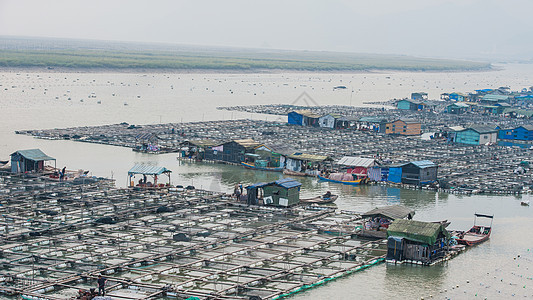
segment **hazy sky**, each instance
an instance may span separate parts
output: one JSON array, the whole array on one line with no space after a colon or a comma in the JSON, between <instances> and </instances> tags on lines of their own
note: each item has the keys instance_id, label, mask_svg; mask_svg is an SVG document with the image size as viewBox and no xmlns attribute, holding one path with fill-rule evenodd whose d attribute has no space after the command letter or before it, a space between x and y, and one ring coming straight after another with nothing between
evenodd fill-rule
<instances>
[{"instance_id":1,"label":"hazy sky","mask_svg":"<svg viewBox=\"0 0 533 300\"><path fill-rule=\"evenodd\" d=\"M160 0L143 1L129 0L118 1L112 0L0 0L0 35L51 37L173 43L183 44L288 49L404 54L437 57L509 59L518 58L533 59L533 0L374 0L354 1L332 0L328 1L278 0L263 1L241 0L184 1Z\"/></svg>"}]
</instances>

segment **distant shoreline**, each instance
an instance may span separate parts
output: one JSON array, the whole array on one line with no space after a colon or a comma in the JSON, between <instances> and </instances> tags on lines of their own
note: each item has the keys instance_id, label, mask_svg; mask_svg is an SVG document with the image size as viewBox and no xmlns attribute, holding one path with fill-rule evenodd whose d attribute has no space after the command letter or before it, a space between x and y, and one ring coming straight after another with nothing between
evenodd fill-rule
<instances>
[{"instance_id":1,"label":"distant shoreline","mask_svg":"<svg viewBox=\"0 0 533 300\"><path fill-rule=\"evenodd\" d=\"M40 73L102 73L137 74L141 73L158 74L275 74L290 73L294 74L301 73L324 74L374 74L405 73L457 73L480 72L489 72L501 70L505 68L492 66L480 69L448 70L413 70L391 69L344 70L305 70L283 69L204 69L200 68L194 69L153 68L77 68L55 67L52 68L31 66L27 67L4 67L0 66L0 72L17 73L23 72Z\"/></svg>"}]
</instances>

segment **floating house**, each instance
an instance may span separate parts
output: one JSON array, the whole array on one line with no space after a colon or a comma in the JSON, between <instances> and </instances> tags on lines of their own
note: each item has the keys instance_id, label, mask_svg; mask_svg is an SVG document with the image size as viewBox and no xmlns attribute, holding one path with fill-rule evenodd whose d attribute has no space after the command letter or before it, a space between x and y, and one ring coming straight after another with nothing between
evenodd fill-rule
<instances>
[{"instance_id":1,"label":"floating house","mask_svg":"<svg viewBox=\"0 0 533 300\"><path fill-rule=\"evenodd\" d=\"M524 125L513 128L503 129L498 130L498 137L499 141L498 144L502 146L518 146L524 148L530 148L533 144L533 125Z\"/></svg>"},{"instance_id":2,"label":"floating house","mask_svg":"<svg viewBox=\"0 0 533 300\"><path fill-rule=\"evenodd\" d=\"M319 170L322 170L331 165L332 159L328 156L308 154L299 152L286 156L285 168L291 171L307 173L311 175L317 175ZM316 172L316 174L312 174L311 170Z\"/></svg>"},{"instance_id":3,"label":"floating house","mask_svg":"<svg viewBox=\"0 0 533 300\"><path fill-rule=\"evenodd\" d=\"M456 102L446 106L446 112L450 114L462 114L468 111L470 107L471 106L463 102Z\"/></svg>"},{"instance_id":4,"label":"floating house","mask_svg":"<svg viewBox=\"0 0 533 300\"><path fill-rule=\"evenodd\" d=\"M428 160L422 161L413 161L408 163L390 166L389 167L388 177L387 180L393 183L401 183L415 185L419 186L428 184L437 181L438 171L438 165Z\"/></svg>"},{"instance_id":5,"label":"floating house","mask_svg":"<svg viewBox=\"0 0 533 300\"><path fill-rule=\"evenodd\" d=\"M228 142L215 146L206 149L205 154L205 159L209 160L226 162L233 163L237 164L245 161L245 153L254 153L255 149L261 145L261 144L251 139L241 139L239 140L235 140Z\"/></svg>"},{"instance_id":6,"label":"floating house","mask_svg":"<svg viewBox=\"0 0 533 300\"><path fill-rule=\"evenodd\" d=\"M405 184L417 185L419 186L428 184L437 181L438 169L438 165L428 160L421 161L414 161L401 165L401 182Z\"/></svg>"},{"instance_id":7,"label":"floating house","mask_svg":"<svg viewBox=\"0 0 533 300\"><path fill-rule=\"evenodd\" d=\"M468 98L468 96L464 94L456 92L454 92L449 94L448 95L448 100L462 102L467 100Z\"/></svg>"},{"instance_id":8,"label":"floating house","mask_svg":"<svg viewBox=\"0 0 533 300\"><path fill-rule=\"evenodd\" d=\"M482 145L496 143L497 141L498 130L492 128L488 126L472 126L461 131L456 132L455 137L455 142L458 143L473 145Z\"/></svg>"},{"instance_id":9,"label":"floating house","mask_svg":"<svg viewBox=\"0 0 533 300\"><path fill-rule=\"evenodd\" d=\"M285 207L293 206L298 204L300 200L299 195L301 183L291 178L286 178L268 183L260 183L252 185L246 187L247 191L247 203L250 205L256 205L260 204L267 205Z\"/></svg>"},{"instance_id":10,"label":"floating house","mask_svg":"<svg viewBox=\"0 0 533 300\"><path fill-rule=\"evenodd\" d=\"M368 170L372 167L379 166L379 164L376 160L372 158L368 158L356 157L345 156L338 161L337 164L345 168L348 168L346 172L357 176L357 178L364 177L368 177Z\"/></svg>"},{"instance_id":11,"label":"floating house","mask_svg":"<svg viewBox=\"0 0 533 300\"><path fill-rule=\"evenodd\" d=\"M39 172L44 172L45 162L48 161L54 161L54 169L56 166L56 159L47 155L39 149L31 149L27 150L19 150L11 154L11 172L14 173Z\"/></svg>"},{"instance_id":12,"label":"floating house","mask_svg":"<svg viewBox=\"0 0 533 300\"><path fill-rule=\"evenodd\" d=\"M295 150L287 145L277 144L270 144L268 145L261 145L253 150L255 154L247 153L246 156L253 159L255 163L262 162L264 167L285 167L286 161L286 157L296 152Z\"/></svg>"},{"instance_id":13,"label":"floating house","mask_svg":"<svg viewBox=\"0 0 533 300\"><path fill-rule=\"evenodd\" d=\"M498 138L501 139L512 140L533 141L533 125L524 125L513 128L499 130Z\"/></svg>"},{"instance_id":14,"label":"floating house","mask_svg":"<svg viewBox=\"0 0 533 300\"><path fill-rule=\"evenodd\" d=\"M481 98L480 102L484 104L491 105L495 105L493 104L504 102L508 102L510 97L506 95L486 94Z\"/></svg>"},{"instance_id":15,"label":"floating house","mask_svg":"<svg viewBox=\"0 0 533 300\"><path fill-rule=\"evenodd\" d=\"M397 109L407 110L418 111L424 110L425 105L424 102L418 100L402 99L397 102Z\"/></svg>"},{"instance_id":16,"label":"floating house","mask_svg":"<svg viewBox=\"0 0 533 300\"><path fill-rule=\"evenodd\" d=\"M441 223L433 223L401 219L397 219L388 227L387 234L388 239L387 246L387 261L394 262L402 262L406 261L418 264L429 265L441 259L447 255L448 248L450 237L449 233Z\"/></svg>"},{"instance_id":17,"label":"floating house","mask_svg":"<svg viewBox=\"0 0 533 300\"><path fill-rule=\"evenodd\" d=\"M385 129L385 133L388 134L411 135L421 135L421 123L417 121L413 120L405 119L400 119L392 122L386 123Z\"/></svg>"},{"instance_id":18,"label":"floating house","mask_svg":"<svg viewBox=\"0 0 533 300\"><path fill-rule=\"evenodd\" d=\"M424 92L415 92L411 94L411 99L414 100L427 100L428 98L428 94Z\"/></svg>"},{"instance_id":19,"label":"floating house","mask_svg":"<svg viewBox=\"0 0 533 300\"><path fill-rule=\"evenodd\" d=\"M368 130L382 133L386 133L385 132L386 125L388 120L382 117L370 116L368 117L362 117L358 119L357 125L357 129L362 130Z\"/></svg>"},{"instance_id":20,"label":"floating house","mask_svg":"<svg viewBox=\"0 0 533 300\"><path fill-rule=\"evenodd\" d=\"M180 154L179 152L180 157L195 159L200 161L205 158L204 154L205 154L206 149L221 144L218 142L213 140L207 139L203 139L201 140L195 140L185 141L180 144Z\"/></svg>"},{"instance_id":21,"label":"floating house","mask_svg":"<svg viewBox=\"0 0 533 300\"><path fill-rule=\"evenodd\" d=\"M365 219L363 225L362 229L359 236L379 238L383 239L387 237L387 230L390 225L394 220L407 218L411 220L415 213L415 211L406 207L398 205L392 205L373 209L361 215L361 217Z\"/></svg>"},{"instance_id":22,"label":"floating house","mask_svg":"<svg viewBox=\"0 0 533 300\"><path fill-rule=\"evenodd\" d=\"M298 111L294 111L289 113L288 116L288 124L307 126L319 127L319 119L321 116L310 111L306 110L300 110Z\"/></svg>"},{"instance_id":23,"label":"floating house","mask_svg":"<svg viewBox=\"0 0 533 300\"><path fill-rule=\"evenodd\" d=\"M337 128L337 121L341 119L342 117L341 115L337 114L326 114L328 115L321 116L319 119L319 126L322 128L330 128L332 129Z\"/></svg>"},{"instance_id":24,"label":"floating house","mask_svg":"<svg viewBox=\"0 0 533 300\"><path fill-rule=\"evenodd\" d=\"M136 164L128 171L129 183L129 187L152 188L164 187L165 184L158 183L159 177L162 173L168 176L168 182L167 186L171 185L171 179L170 174L172 171L164 167L142 164ZM135 183L135 178L137 174L142 176L136 185ZM153 180L152 182L147 181L147 176L151 176Z\"/></svg>"},{"instance_id":25,"label":"floating house","mask_svg":"<svg viewBox=\"0 0 533 300\"><path fill-rule=\"evenodd\" d=\"M524 109L512 108L504 108L503 113L501 113L505 116L508 116L512 118L532 118L533 116L533 110Z\"/></svg>"}]
</instances>

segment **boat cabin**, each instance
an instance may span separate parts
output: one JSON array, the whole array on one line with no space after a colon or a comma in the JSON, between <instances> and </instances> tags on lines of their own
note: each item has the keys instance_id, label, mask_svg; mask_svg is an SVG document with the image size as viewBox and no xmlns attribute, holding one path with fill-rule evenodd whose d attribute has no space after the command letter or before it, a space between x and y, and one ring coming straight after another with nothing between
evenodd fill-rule
<instances>
[{"instance_id":1,"label":"boat cabin","mask_svg":"<svg viewBox=\"0 0 533 300\"><path fill-rule=\"evenodd\" d=\"M388 239L387 246L387 261L396 262L402 262L406 261L412 263L428 265L446 256L450 239L450 235L443 225L439 223L424 222L411 220L397 219L388 227L387 234Z\"/></svg>"}]
</instances>

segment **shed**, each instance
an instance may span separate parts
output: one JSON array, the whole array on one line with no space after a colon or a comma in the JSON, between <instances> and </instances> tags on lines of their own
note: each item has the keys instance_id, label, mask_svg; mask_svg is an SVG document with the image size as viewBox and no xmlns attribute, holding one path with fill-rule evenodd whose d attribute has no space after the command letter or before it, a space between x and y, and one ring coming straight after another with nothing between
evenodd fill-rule
<instances>
[{"instance_id":1,"label":"shed","mask_svg":"<svg viewBox=\"0 0 533 300\"><path fill-rule=\"evenodd\" d=\"M421 161L414 161L401 165L402 171L401 178L401 182L406 184L419 185L423 185L431 183L437 181L438 165L428 160L423 160Z\"/></svg>"},{"instance_id":2,"label":"shed","mask_svg":"<svg viewBox=\"0 0 533 300\"><path fill-rule=\"evenodd\" d=\"M414 100L427 100L428 98L428 94L424 92L415 92L411 93L411 99Z\"/></svg>"},{"instance_id":3,"label":"shed","mask_svg":"<svg viewBox=\"0 0 533 300\"><path fill-rule=\"evenodd\" d=\"M395 165L393 166L389 166L389 171L387 179L387 181L394 183L398 183L398 184L402 182L402 169L401 165Z\"/></svg>"},{"instance_id":4,"label":"shed","mask_svg":"<svg viewBox=\"0 0 533 300\"><path fill-rule=\"evenodd\" d=\"M208 139L202 139L200 140L191 140L182 142L179 144L180 148L180 156L200 160L204 159L205 150L221 143L214 140Z\"/></svg>"},{"instance_id":5,"label":"shed","mask_svg":"<svg viewBox=\"0 0 533 300\"><path fill-rule=\"evenodd\" d=\"M295 112L302 116L302 121L301 125L306 126L320 127L319 126L319 121L320 115L319 115L308 110L301 110Z\"/></svg>"},{"instance_id":6,"label":"shed","mask_svg":"<svg viewBox=\"0 0 533 300\"><path fill-rule=\"evenodd\" d=\"M303 116L297 111L293 111L288 113L288 124L297 125L304 125L303 122Z\"/></svg>"},{"instance_id":7,"label":"shed","mask_svg":"<svg viewBox=\"0 0 533 300\"><path fill-rule=\"evenodd\" d=\"M493 105L497 103L503 102L507 102L509 100L509 96L505 95L487 94L488 95L484 95L481 99L481 103L490 104L488 105Z\"/></svg>"},{"instance_id":8,"label":"shed","mask_svg":"<svg viewBox=\"0 0 533 300\"><path fill-rule=\"evenodd\" d=\"M170 185L170 174L172 171L164 167L155 166L151 165L143 164L136 164L128 171L129 181L129 186L134 188L135 184L134 179L136 175L143 175L143 178L140 179L137 186L142 187L151 187L162 186L157 183L159 175L164 174L168 175L168 185ZM146 176L153 176L153 183L147 182Z\"/></svg>"},{"instance_id":9,"label":"shed","mask_svg":"<svg viewBox=\"0 0 533 300\"><path fill-rule=\"evenodd\" d=\"M205 159L211 160L218 161L228 162L238 164L245 161L245 153L254 153L255 148L263 145L251 139L241 139L239 140L235 140L211 147L205 151Z\"/></svg>"},{"instance_id":10,"label":"shed","mask_svg":"<svg viewBox=\"0 0 533 300\"><path fill-rule=\"evenodd\" d=\"M386 231L389 226L391 222L397 219L407 218L411 219L415 214L414 210L398 205L392 205L394 206L389 206L378 208L373 209L361 215L365 220L361 231L360 236L378 238L386 238Z\"/></svg>"},{"instance_id":11,"label":"shed","mask_svg":"<svg viewBox=\"0 0 533 300\"><path fill-rule=\"evenodd\" d=\"M421 123L415 120L407 119L399 119L392 122L387 123L385 129L385 133L388 134L411 135L421 135Z\"/></svg>"},{"instance_id":12,"label":"shed","mask_svg":"<svg viewBox=\"0 0 533 300\"><path fill-rule=\"evenodd\" d=\"M337 164L343 166L348 167L347 173L354 174L358 176L368 176L368 169L375 166L378 166L379 164L376 159L371 158L355 157L345 156L339 160Z\"/></svg>"},{"instance_id":13,"label":"shed","mask_svg":"<svg viewBox=\"0 0 533 300\"><path fill-rule=\"evenodd\" d=\"M446 106L446 112L450 114L461 114L467 112L470 107L469 105L463 102L456 102Z\"/></svg>"},{"instance_id":14,"label":"shed","mask_svg":"<svg viewBox=\"0 0 533 300\"><path fill-rule=\"evenodd\" d=\"M428 265L436 260L445 256L447 244L449 243L450 235L446 229L441 224L401 219L396 219L389 227L387 231L388 240L387 247L387 260L392 260L399 261L408 260Z\"/></svg>"},{"instance_id":15,"label":"shed","mask_svg":"<svg viewBox=\"0 0 533 300\"><path fill-rule=\"evenodd\" d=\"M320 117L319 120L319 126L323 128L332 128L330 129L336 128L336 126L337 120L341 118L342 116L338 114L327 114L325 115Z\"/></svg>"},{"instance_id":16,"label":"shed","mask_svg":"<svg viewBox=\"0 0 533 300\"><path fill-rule=\"evenodd\" d=\"M261 183L257 183L246 187L247 193L247 204L250 205L258 205L259 203L258 199L263 199L264 195L262 188L268 185L270 183L266 183L262 182Z\"/></svg>"},{"instance_id":17,"label":"shed","mask_svg":"<svg viewBox=\"0 0 533 300\"><path fill-rule=\"evenodd\" d=\"M264 195L263 201L265 205L270 205L287 207L299 204L299 195L301 183L291 178L285 178L273 182L263 187Z\"/></svg>"},{"instance_id":18,"label":"shed","mask_svg":"<svg viewBox=\"0 0 533 300\"><path fill-rule=\"evenodd\" d=\"M423 110L425 105L422 101L416 100L402 99L397 102L397 109L408 110L418 111Z\"/></svg>"},{"instance_id":19,"label":"shed","mask_svg":"<svg viewBox=\"0 0 533 300\"><path fill-rule=\"evenodd\" d=\"M407 240L427 245L432 245L436 243L438 239L443 237L449 239L450 235L443 225L439 223L425 222L412 220L400 219L396 219L389 227L387 231L387 236L392 236L406 239Z\"/></svg>"},{"instance_id":20,"label":"shed","mask_svg":"<svg viewBox=\"0 0 533 300\"><path fill-rule=\"evenodd\" d=\"M41 172L44 171L44 163L47 161L54 161L54 165L56 163L56 159L47 155L39 149L30 149L26 150L19 150L11 154L11 172L14 173L37 172Z\"/></svg>"},{"instance_id":21,"label":"shed","mask_svg":"<svg viewBox=\"0 0 533 300\"><path fill-rule=\"evenodd\" d=\"M320 170L324 169L325 164L329 163L332 159L328 156L318 155L296 152L286 157L286 162L285 167L292 171L299 172L303 172L309 169L315 169Z\"/></svg>"}]
</instances>

